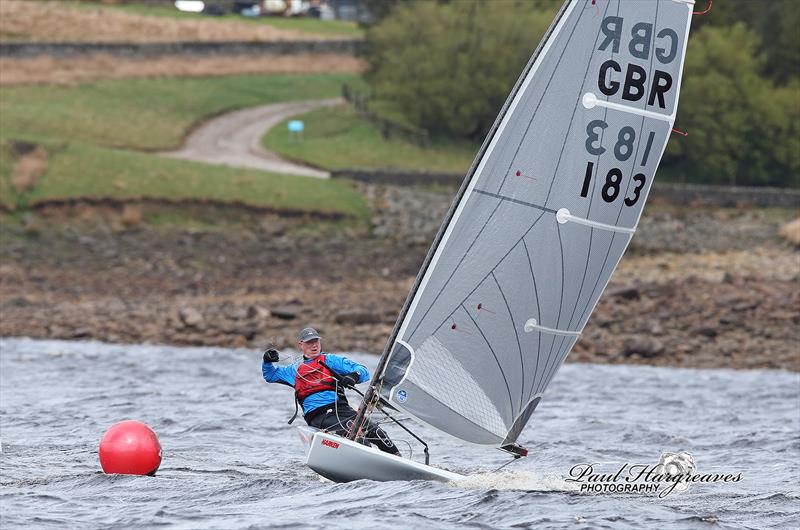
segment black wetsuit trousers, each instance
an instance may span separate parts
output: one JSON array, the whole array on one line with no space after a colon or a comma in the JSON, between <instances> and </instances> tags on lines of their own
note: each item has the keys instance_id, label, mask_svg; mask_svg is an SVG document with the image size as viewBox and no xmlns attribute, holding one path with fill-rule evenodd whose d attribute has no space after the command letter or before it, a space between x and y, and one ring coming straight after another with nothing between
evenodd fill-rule
<instances>
[{"instance_id":1,"label":"black wetsuit trousers","mask_svg":"<svg viewBox=\"0 0 800 530\"><path fill-rule=\"evenodd\" d=\"M348 404L336 403L312 411L305 416L306 422L313 427L342 436L346 436L353 421L357 414ZM392 454L400 454L397 448L383 429L368 421L365 431L365 439L366 445L375 444L380 450Z\"/></svg>"}]
</instances>

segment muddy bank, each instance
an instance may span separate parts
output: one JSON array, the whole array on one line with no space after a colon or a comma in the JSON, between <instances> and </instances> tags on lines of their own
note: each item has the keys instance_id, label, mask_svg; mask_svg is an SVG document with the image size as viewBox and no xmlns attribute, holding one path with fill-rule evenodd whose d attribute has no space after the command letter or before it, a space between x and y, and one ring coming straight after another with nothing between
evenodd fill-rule
<instances>
[{"instance_id":1,"label":"muddy bank","mask_svg":"<svg viewBox=\"0 0 800 530\"><path fill-rule=\"evenodd\" d=\"M245 59L226 56L198 56L188 59L184 56L168 55L153 57L117 57L107 54L97 54L75 57L44 57L26 58L0 57L0 71L4 72L0 80L0 86L30 84L58 84L67 85L97 81L103 79L174 77L198 77L253 74L338 73L360 73L363 69L363 63L359 58L333 53L308 54L277 56L254 55Z\"/></svg>"},{"instance_id":2,"label":"muddy bank","mask_svg":"<svg viewBox=\"0 0 800 530\"><path fill-rule=\"evenodd\" d=\"M271 341L282 347L293 346L298 328L312 324L325 334L325 348L335 351L358 350L377 353L381 350L449 200L447 194L372 187L368 193L378 213L370 228L243 212L234 217L215 212L193 212L192 227L154 222L176 212L144 212L142 222L123 224L113 209L89 209L65 211L39 212L23 224L4 220L0 245L0 335L58 338L86 338L125 343L145 342L260 347ZM632 244L569 360L703 367L800 369L800 253L775 235L789 214L765 210L691 211L655 205L649 209Z\"/></svg>"}]
</instances>

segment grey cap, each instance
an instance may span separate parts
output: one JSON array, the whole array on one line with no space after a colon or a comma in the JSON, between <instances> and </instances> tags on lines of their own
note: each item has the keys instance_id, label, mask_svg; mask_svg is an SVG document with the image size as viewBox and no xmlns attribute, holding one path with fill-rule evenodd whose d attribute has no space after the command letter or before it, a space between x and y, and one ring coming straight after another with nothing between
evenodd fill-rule
<instances>
[{"instance_id":1,"label":"grey cap","mask_svg":"<svg viewBox=\"0 0 800 530\"><path fill-rule=\"evenodd\" d=\"M301 330L299 334L298 338L300 342L306 342L311 340L320 339L320 336L314 328L308 327Z\"/></svg>"}]
</instances>

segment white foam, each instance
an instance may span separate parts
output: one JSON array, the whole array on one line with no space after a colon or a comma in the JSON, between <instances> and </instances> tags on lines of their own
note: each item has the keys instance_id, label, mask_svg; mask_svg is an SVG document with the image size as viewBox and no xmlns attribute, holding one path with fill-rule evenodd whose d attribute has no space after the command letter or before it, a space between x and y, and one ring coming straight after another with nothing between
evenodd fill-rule
<instances>
[{"instance_id":1,"label":"white foam","mask_svg":"<svg viewBox=\"0 0 800 530\"><path fill-rule=\"evenodd\" d=\"M470 475L460 480L448 483L454 487L468 489L522 490L527 491L578 491L580 487L578 483L567 482L564 476L556 472L549 472L537 473L529 471L498 471L493 472Z\"/></svg>"}]
</instances>

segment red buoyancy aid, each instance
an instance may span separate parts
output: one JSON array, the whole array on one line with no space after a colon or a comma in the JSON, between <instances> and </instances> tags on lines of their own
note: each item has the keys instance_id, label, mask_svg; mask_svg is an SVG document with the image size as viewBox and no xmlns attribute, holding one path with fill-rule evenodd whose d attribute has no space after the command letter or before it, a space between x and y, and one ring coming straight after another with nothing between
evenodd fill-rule
<instances>
[{"instance_id":1,"label":"red buoyancy aid","mask_svg":"<svg viewBox=\"0 0 800 530\"><path fill-rule=\"evenodd\" d=\"M315 393L325 391L337 391L340 387L337 382L330 369L324 365L325 361L325 354L320 354L315 358L307 362L303 362L297 369L295 384L295 395L301 406L305 398Z\"/></svg>"}]
</instances>

